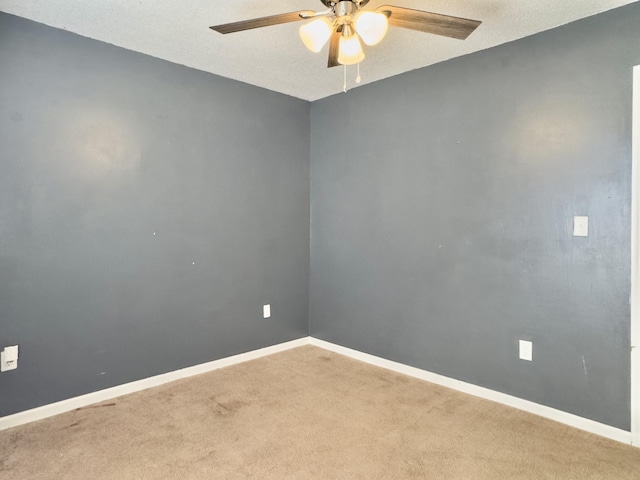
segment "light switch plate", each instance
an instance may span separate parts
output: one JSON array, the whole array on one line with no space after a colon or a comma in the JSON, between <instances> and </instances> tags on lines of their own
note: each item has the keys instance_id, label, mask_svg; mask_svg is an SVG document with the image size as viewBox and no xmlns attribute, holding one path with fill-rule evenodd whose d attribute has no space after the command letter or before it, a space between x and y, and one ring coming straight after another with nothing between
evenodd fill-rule
<instances>
[{"instance_id":1,"label":"light switch plate","mask_svg":"<svg viewBox=\"0 0 640 480\"><path fill-rule=\"evenodd\" d=\"M532 361L532 342L530 341L523 340L519 340L519 358L523 360Z\"/></svg>"},{"instance_id":2,"label":"light switch plate","mask_svg":"<svg viewBox=\"0 0 640 480\"><path fill-rule=\"evenodd\" d=\"M263 305L263 317L266 318L270 318L271 314L271 311L270 304L265 304L267 305Z\"/></svg>"},{"instance_id":3,"label":"light switch plate","mask_svg":"<svg viewBox=\"0 0 640 480\"><path fill-rule=\"evenodd\" d=\"M574 216L574 223L573 236L584 237L588 237L588 216Z\"/></svg>"}]
</instances>

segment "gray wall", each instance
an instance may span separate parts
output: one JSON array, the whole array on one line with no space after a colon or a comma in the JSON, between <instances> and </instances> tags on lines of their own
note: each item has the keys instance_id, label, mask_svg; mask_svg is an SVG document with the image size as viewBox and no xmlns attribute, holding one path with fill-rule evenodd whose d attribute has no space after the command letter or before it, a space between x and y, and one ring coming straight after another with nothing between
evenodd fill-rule
<instances>
[{"instance_id":1,"label":"gray wall","mask_svg":"<svg viewBox=\"0 0 640 480\"><path fill-rule=\"evenodd\" d=\"M190 69L0 13L0 346L20 344L19 369L0 375L0 416L145 377L304 336L308 333L309 207L309 103ZM263 303L272 303L272 319L262 319Z\"/></svg>"},{"instance_id":2,"label":"gray wall","mask_svg":"<svg viewBox=\"0 0 640 480\"><path fill-rule=\"evenodd\" d=\"M313 336L530 400L627 430L630 426L629 380L630 206L632 66L640 63L640 7L639 3L516 42L366 86L312 104L310 332ZM590 216L590 237L572 238L573 215ZM534 362L518 360L517 339L533 340Z\"/></svg>"}]
</instances>

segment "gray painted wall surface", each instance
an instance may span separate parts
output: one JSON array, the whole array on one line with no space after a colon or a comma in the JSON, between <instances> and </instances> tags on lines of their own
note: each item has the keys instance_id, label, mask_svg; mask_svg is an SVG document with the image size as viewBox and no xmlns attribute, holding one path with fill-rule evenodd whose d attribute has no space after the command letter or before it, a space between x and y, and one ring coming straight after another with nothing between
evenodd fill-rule
<instances>
[{"instance_id":1,"label":"gray painted wall surface","mask_svg":"<svg viewBox=\"0 0 640 480\"><path fill-rule=\"evenodd\" d=\"M629 300L630 286L630 206L632 66L640 63L640 5L636 4L493 49L403 75L313 103L311 113L311 239L310 334L326 340L510 394L627 430L630 426ZM590 216L590 237L572 238L572 216ZM533 340L534 362L518 360L517 339Z\"/></svg>"},{"instance_id":2,"label":"gray painted wall surface","mask_svg":"<svg viewBox=\"0 0 640 480\"><path fill-rule=\"evenodd\" d=\"M309 103L183 67L0 13L0 346L20 344L19 369L0 375L0 416L119 384L304 336L308 333L309 210ZM272 319L262 319L262 303L272 303Z\"/></svg>"}]
</instances>

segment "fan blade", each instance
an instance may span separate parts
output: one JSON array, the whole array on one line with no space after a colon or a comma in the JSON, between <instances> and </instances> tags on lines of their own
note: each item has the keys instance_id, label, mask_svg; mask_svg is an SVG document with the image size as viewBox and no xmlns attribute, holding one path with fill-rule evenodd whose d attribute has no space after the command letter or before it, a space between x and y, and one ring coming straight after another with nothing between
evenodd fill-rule
<instances>
[{"instance_id":1,"label":"fan blade","mask_svg":"<svg viewBox=\"0 0 640 480\"><path fill-rule=\"evenodd\" d=\"M340 65L338 61L339 49L339 44L340 38L342 34L342 30L343 26L341 24L332 34L329 41L330 43L328 63L328 68L334 67Z\"/></svg>"},{"instance_id":2,"label":"fan blade","mask_svg":"<svg viewBox=\"0 0 640 480\"><path fill-rule=\"evenodd\" d=\"M444 15L423 11L389 5L385 5L378 8L377 11L383 13L387 13L389 24L394 26L411 29L443 36L464 40L482 23L479 21Z\"/></svg>"},{"instance_id":3,"label":"fan blade","mask_svg":"<svg viewBox=\"0 0 640 480\"><path fill-rule=\"evenodd\" d=\"M296 11L298 12L293 12L263 17L242 21L220 25L212 26L210 28L220 33L225 34L252 29L285 23L300 21L306 19L301 16L304 15L313 15L317 12L311 11Z\"/></svg>"}]
</instances>

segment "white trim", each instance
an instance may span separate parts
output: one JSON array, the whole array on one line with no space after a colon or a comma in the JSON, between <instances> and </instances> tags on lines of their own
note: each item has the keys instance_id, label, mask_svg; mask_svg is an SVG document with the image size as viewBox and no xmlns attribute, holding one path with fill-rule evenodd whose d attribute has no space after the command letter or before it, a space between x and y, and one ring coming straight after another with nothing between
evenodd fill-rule
<instances>
[{"instance_id":1,"label":"white trim","mask_svg":"<svg viewBox=\"0 0 640 480\"><path fill-rule=\"evenodd\" d=\"M310 344L373 365L443 386L518 409L614 440L631 445L631 433L617 428L549 407L482 387L402 364L311 337Z\"/></svg>"},{"instance_id":2,"label":"white trim","mask_svg":"<svg viewBox=\"0 0 640 480\"><path fill-rule=\"evenodd\" d=\"M252 360L290 349L309 344L309 337L304 337L299 339L232 356L155 376L124 384L65 400L0 418L0 430L6 429L49 417L89 405L161 385L180 379L212 371L221 368Z\"/></svg>"},{"instance_id":3,"label":"white trim","mask_svg":"<svg viewBox=\"0 0 640 480\"><path fill-rule=\"evenodd\" d=\"M446 387L538 415L598 435L627 444L633 443L631 433L623 430L529 401L413 367L311 337L304 337L299 339L198 365L95 392L0 418L0 430L14 427L124 395L232 365L259 358L290 349L310 344L373 365Z\"/></svg>"},{"instance_id":4,"label":"white trim","mask_svg":"<svg viewBox=\"0 0 640 480\"><path fill-rule=\"evenodd\" d=\"M633 70L632 158L632 182L631 255L631 345L631 429L633 441L633 445L640 447L640 262L640 172L640 66L636 66Z\"/></svg>"}]
</instances>

